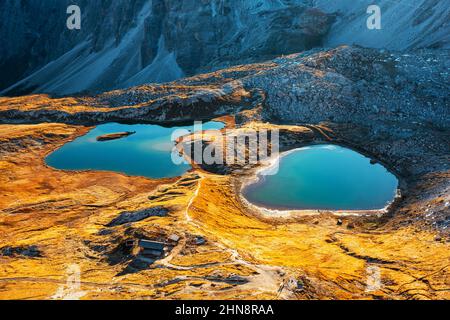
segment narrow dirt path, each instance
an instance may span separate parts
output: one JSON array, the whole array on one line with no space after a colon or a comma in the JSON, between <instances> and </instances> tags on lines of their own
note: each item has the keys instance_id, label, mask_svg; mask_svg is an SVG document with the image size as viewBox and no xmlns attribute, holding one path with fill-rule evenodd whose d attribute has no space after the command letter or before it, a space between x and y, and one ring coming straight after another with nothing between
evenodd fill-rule
<instances>
[{"instance_id":1,"label":"narrow dirt path","mask_svg":"<svg viewBox=\"0 0 450 320\"><path fill-rule=\"evenodd\" d=\"M256 271L256 275L245 277L249 282L245 284L239 285L240 289L248 289L257 292L265 292L276 293L280 291L283 287L285 279L279 275L282 274L283 268L274 266L262 265L253 264L243 259L237 250L229 248L223 244L218 242L214 242L214 245L220 248L225 252L230 253L231 264L240 264ZM198 182L198 186L186 208L185 213L186 223L199 230L204 230L205 227L197 221L193 220L189 213L189 212L197 197L201 189L202 182L205 178L200 172L199 174L200 178Z\"/></svg>"}]
</instances>

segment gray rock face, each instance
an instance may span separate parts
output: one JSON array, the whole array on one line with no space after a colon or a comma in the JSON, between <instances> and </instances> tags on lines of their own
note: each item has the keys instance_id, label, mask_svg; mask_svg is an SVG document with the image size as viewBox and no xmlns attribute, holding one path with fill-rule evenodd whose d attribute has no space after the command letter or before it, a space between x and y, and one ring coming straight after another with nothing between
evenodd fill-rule
<instances>
[{"instance_id":1,"label":"gray rock face","mask_svg":"<svg viewBox=\"0 0 450 320\"><path fill-rule=\"evenodd\" d=\"M306 7L303 0L261 0L257 1L239 0L214 0L209 2L156 0L80 1L59 0L47 1L30 0L26 2L4 1L0 4L0 20L4 43L0 52L2 59L0 88L5 88L24 77L29 77L5 90L2 94L19 94L33 92L68 94L86 91L96 92L153 82L165 82L204 71L238 63L261 61L283 54L301 51L321 44L321 39L327 32L331 23L330 17L319 10ZM69 4L79 4L83 15L81 30L67 30L66 25L66 9Z\"/></svg>"},{"instance_id":2,"label":"gray rock face","mask_svg":"<svg viewBox=\"0 0 450 320\"><path fill-rule=\"evenodd\" d=\"M421 48L450 48L450 7L448 1L436 0L356 0L341 0L337 1L321 0L313 0L313 5L323 11L336 17L335 23L324 41L325 46L335 47L344 44L351 45L355 44L373 48L384 48L392 50L403 50ZM366 24L368 16L367 9L372 4L378 5L381 10L381 30L369 30Z\"/></svg>"},{"instance_id":3,"label":"gray rock face","mask_svg":"<svg viewBox=\"0 0 450 320\"><path fill-rule=\"evenodd\" d=\"M0 50L0 94L16 95L33 92L65 95L82 92L98 92L144 84L168 82L182 77L206 72L234 65L268 60L280 55L299 52L323 45L357 44L369 47L396 49L409 49L429 47L449 48L449 26L450 8L446 0L383 0L378 2L382 10L382 30L368 30L366 26L367 8L372 2L368 0L355 1L351 0L213 0L209 1L127 0L108 1L104 0L30 0L26 1L4 0L0 2L0 27L2 38ZM82 12L82 30L67 30L66 25L66 9L69 4L78 4Z\"/></svg>"}]
</instances>

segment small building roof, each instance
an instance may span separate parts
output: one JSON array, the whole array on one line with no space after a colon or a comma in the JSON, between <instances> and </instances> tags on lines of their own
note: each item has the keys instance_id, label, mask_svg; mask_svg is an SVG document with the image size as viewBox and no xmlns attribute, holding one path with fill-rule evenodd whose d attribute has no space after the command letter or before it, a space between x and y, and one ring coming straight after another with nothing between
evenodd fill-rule
<instances>
[{"instance_id":1,"label":"small building roof","mask_svg":"<svg viewBox=\"0 0 450 320\"><path fill-rule=\"evenodd\" d=\"M145 240L141 240L143 239L139 240L139 246L146 249L157 250L162 251L164 250L165 244L160 242Z\"/></svg>"}]
</instances>

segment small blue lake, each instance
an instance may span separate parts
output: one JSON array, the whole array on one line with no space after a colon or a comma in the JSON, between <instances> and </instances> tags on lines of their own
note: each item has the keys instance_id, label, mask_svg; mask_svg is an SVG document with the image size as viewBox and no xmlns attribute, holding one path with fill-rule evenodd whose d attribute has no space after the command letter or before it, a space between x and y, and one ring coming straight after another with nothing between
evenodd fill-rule
<instances>
[{"instance_id":1,"label":"small blue lake","mask_svg":"<svg viewBox=\"0 0 450 320\"><path fill-rule=\"evenodd\" d=\"M166 127L144 124L130 125L115 123L109 123L97 126L86 135L66 144L51 154L46 159L46 163L53 168L64 170L90 170L113 171L133 176L143 176L151 178L163 178L174 177L182 175L192 167L187 164L176 165L172 160L172 151L175 143L170 139L174 130L183 129L194 132L194 126ZM118 132L135 132L135 134L117 140L103 141L97 141L97 137ZM201 130L218 130L224 127L224 123L211 121L203 124Z\"/></svg>"},{"instance_id":2,"label":"small blue lake","mask_svg":"<svg viewBox=\"0 0 450 320\"><path fill-rule=\"evenodd\" d=\"M395 199L398 185L398 181L396 177L380 164L372 164L370 159L352 150L334 145L317 145L296 150L284 156L280 159L278 172L274 175L259 174L259 181L244 188L243 195L248 201L259 206L271 209L292 210L375 210L384 208Z\"/></svg>"}]
</instances>

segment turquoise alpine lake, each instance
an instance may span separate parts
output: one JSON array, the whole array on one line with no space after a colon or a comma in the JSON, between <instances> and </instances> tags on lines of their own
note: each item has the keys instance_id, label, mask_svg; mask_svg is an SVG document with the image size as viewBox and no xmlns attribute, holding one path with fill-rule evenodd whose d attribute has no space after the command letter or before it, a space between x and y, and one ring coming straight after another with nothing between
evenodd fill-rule
<instances>
[{"instance_id":1,"label":"turquoise alpine lake","mask_svg":"<svg viewBox=\"0 0 450 320\"><path fill-rule=\"evenodd\" d=\"M190 165L185 163L177 165L172 159L172 150L175 145L171 138L174 131L180 129L192 132L196 130L219 130L224 128L224 123L212 121L202 124L201 128L193 126L165 127L157 125L141 124L133 125L110 123L97 126L87 134L66 144L51 154L46 159L46 163L53 168L64 170L90 170L113 171L133 176L143 176L151 178L166 178L179 176L191 169ZM120 132L136 132L120 139L105 141L97 141L97 137ZM181 160L181 155L174 155Z\"/></svg>"},{"instance_id":2,"label":"turquoise alpine lake","mask_svg":"<svg viewBox=\"0 0 450 320\"><path fill-rule=\"evenodd\" d=\"M243 195L249 202L261 207L277 210L376 210L386 208L395 198L397 193L398 181L396 177L380 164L372 164L370 159L352 150L334 145L317 145L294 150L283 155L279 162L278 171L271 169L262 170L258 175L258 179L253 183L243 188ZM268 175L272 171L274 175Z\"/></svg>"}]
</instances>

